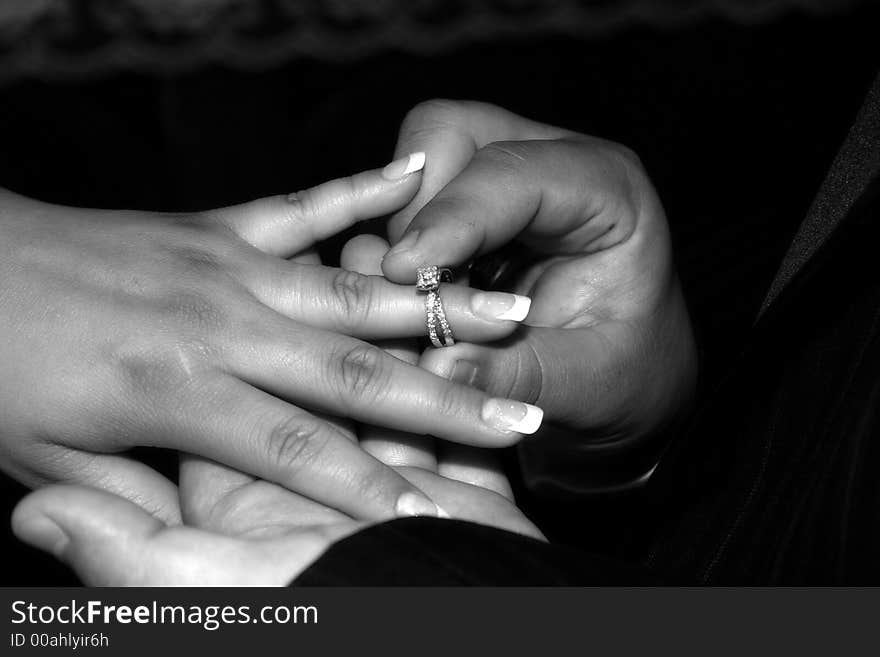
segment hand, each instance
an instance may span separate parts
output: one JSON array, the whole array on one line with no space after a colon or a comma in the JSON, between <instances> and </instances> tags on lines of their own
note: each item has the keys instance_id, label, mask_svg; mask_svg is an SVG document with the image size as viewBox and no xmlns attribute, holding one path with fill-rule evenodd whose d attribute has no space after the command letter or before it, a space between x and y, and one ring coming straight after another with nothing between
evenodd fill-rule
<instances>
[{"instance_id":1,"label":"hand","mask_svg":"<svg viewBox=\"0 0 880 657\"><path fill-rule=\"evenodd\" d=\"M513 493L507 477L497 457L488 449L435 440L430 436L394 431L383 427L364 425L357 428L358 439L362 448L384 463L397 467L413 467L437 473L446 478L482 487L513 500ZM358 235L350 240L343 248L340 258L340 265L345 269L368 275L382 275L381 262L390 247L386 241L376 235ZM376 344L396 357L410 363L417 364L419 360L418 344L415 340L399 339Z\"/></svg>"},{"instance_id":2,"label":"hand","mask_svg":"<svg viewBox=\"0 0 880 657\"><path fill-rule=\"evenodd\" d=\"M76 486L51 486L31 494L18 505L12 517L13 530L20 539L59 558L72 567L87 585L214 585L287 585L333 543L367 526L274 484L238 474L234 480L229 469L202 462L199 490L192 491L195 504L191 509L195 526L168 526L130 501L104 491ZM483 489L447 480L416 468L402 471L418 487L461 518L542 539L542 535L507 499Z\"/></svg>"},{"instance_id":3,"label":"hand","mask_svg":"<svg viewBox=\"0 0 880 657\"><path fill-rule=\"evenodd\" d=\"M295 519L302 523L315 514L318 520L340 520L348 517L340 512L307 500L268 482L261 481L223 465L192 455L182 455L179 479L181 507L184 523L237 534L267 527L286 526ZM490 450L452 443L436 444L431 436L391 430L384 427L355 424L340 418L325 418L329 423L358 443L362 449L384 463L398 470L412 471L418 469L439 474L445 478L485 488L513 501L512 489L499 463ZM366 275L381 275L381 261L388 249L388 243L377 235L362 234L353 238L344 246L340 258L341 268ZM418 343L410 338L379 343L389 353L403 361L415 364L419 361ZM320 263L319 255L313 252L293 257L298 262ZM228 513L230 506L237 508L243 505L251 511L245 514ZM229 527L226 523L230 517L248 524ZM260 500L260 505L250 504L247 500L252 496ZM274 519L280 516L285 522L277 524ZM450 514L444 507L443 514Z\"/></svg>"},{"instance_id":4,"label":"hand","mask_svg":"<svg viewBox=\"0 0 880 657\"><path fill-rule=\"evenodd\" d=\"M435 506L401 476L366 453L319 414L323 411L403 429L458 437L478 443L512 443L521 436L482 420L481 409L491 399L405 364L356 339L421 334L424 320L422 300L413 289L335 269L283 260L360 219L385 214L407 202L419 187L420 173L389 177L391 167L332 182L288 197L280 196L212 212L182 215L84 210L47 205L0 191L0 468L29 485L68 481L93 485L122 495L169 522L179 521L177 488L154 471L123 453L134 446L156 446L194 453L275 482L363 518L387 517L404 510L430 512ZM448 307L464 337L488 339L509 334L515 324L480 315L480 296L460 287L449 288Z\"/></svg>"},{"instance_id":5,"label":"hand","mask_svg":"<svg viewBox=\"0 0 880 657\"><path fill-rule=\"evenodd\" d=\"M695 348L685 304L672 262L669 234L663 208L638 158L623 146L530 121L486 104L436 101L417 106L403 123L397 151L424 150L429 158L420 190L413 201L390 221L389 233L397 243L381 265L387 279L403 283L414 280L416 268L429 264L457 267L515 241L532 253L531 261L520 267L513 291L533 298L525 326L510 338L493 345L460 344L426 352L421 364L440 375L467 381L493 395L509 397L540 405L551 425L568 429L564 439L554 430L554 441L528 441L522 445L536 452L554 449L569 461L594 458L610 445L639 444L673 418L692 392L696 367Z\"/></svg>"}]
</instances>

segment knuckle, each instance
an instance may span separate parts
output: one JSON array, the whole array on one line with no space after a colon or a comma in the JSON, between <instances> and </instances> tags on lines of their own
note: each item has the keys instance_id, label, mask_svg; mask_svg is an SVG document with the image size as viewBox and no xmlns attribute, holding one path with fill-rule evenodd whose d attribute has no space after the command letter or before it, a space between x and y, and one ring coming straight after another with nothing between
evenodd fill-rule
<instances>
[{"instance_id":1,"label":"knuckle","mask_svg":"<svg viewBox=\"0 0 880 657\"><path fill-rule=\"evenodd\" d=\"M498 141L487 144L478 151L477 157L490 163L494 166L511 171L519 169L527 159L528 153L528 144L520 142L510 141Z\"/></svg>"},{"instance_id":2,"label":"knuckle","mask_svg":"<svg viewBox=\"0 0 880 657\"><path fill-rule=\"evenodd\" d=\"M334 195L340 202L345 201L351 202L361 196L363 192L362 188L358 183L358 179L354 176L349 175L337 179L334 183Z\"/></svg>"},{"instance_id":3,"label":"knuckle","mask_svg":"<svg viewBox=\"0 0 880 657\"><path fill-rule=\"evenodd\" d=\"M331 295L339 312L340 327L344 330L352 332L363 326L367 319L372 303L373 291L373 283L369 276L341 269L335 273L331 282Z\"/></svg>"},{"instance_id":4,"label":"knuckle","mask_svg":"<svg viewBox=\"0 0 880 657\"><path fill-rule=\"evenodd\" d=\"M174 274L179 280L202 288L208 282L227 282L234 280L241 258L240 246L218 231L199 231L190 240L188 235L181 235L178 244L168 247L168 261L172 265ZM193 245L187 245L185 241L192 241Z\"/></svg>"},{"instance_id":5,"label":"knuckle","mask_svg":"<svg viewBox=\"0 0 880 657\"><path fill-rule=\"evenodd\" d=\"M287 223L295 227L308 227L309 223L308 219L319 214L321 209L318 196L313 189L305 189L289 195L286 197L285 210L285 216Z\"/></svg>"},{"instance_id":6,"label":"knuckle","mask_svg":"<svg viewBox=\"0 0 880 657\"><path fill-rule=\"evenodd\" d=\"M125 383L124 389L133 390L139 399L149 399L167 406L166 402L180 399L180 391L193 387L205 369L206 358L204 352L208 348L195 346L188 347L181 344L143 346L135 345L125 345L117 349L114 358L117 370Z\"/></svg>"},{"instance_id":7,"label":"knuckle","mask_svg":"<svg viewBox=\"0 0 880 657\"><path fill-rule=\"evenodd\" d=\"M514 372L509 389L505 393L508 398L518 399L530 403L535 403L540 399L544 383L544 365L534 345L525 341L523 348L516 350L514 356Z\"/></svg>"},{"instance_id":8,"label":"knuckle","mask_svg":"<svg viewBox=\"0 0 880 657\"><path fill-rule=\"evenodd\" d=\"M399 484L390 467L378 462L366 468L360 476L354 480L355 492L358 499L367 504L380 504L383 500L393 497Z\"/></svg>"},{"instance_id":9,"label":"knuckle","mask_svg":"<svg viewBox=\"0 0 880 657\"><path fill-rule=\"evenodd\" d=\"M179 291L161 299L157 302L161 314L172 317L176 322L191 330L198 335L215 334L228 327L229 319L221 304L214 300L209 293L197 291Z\"/></svg>"},{"instance_id":10,"label":"knuckle","mask_svg":"<svg viewBox=\"0 0 880 657\"><path fill-rule=\"evenodd\" d=\"M615 142L614 149L617 157L627 165L636 171L640 172L644 172L645 170L642 160L636 152L629 147Z\"/></svg>"},{"instance_id":11,"label":"knuckle","mask_svg":"<svg viewBox=\"0 0 880 657\"><path fill-rule=\"evenodd\" d=\"M407 113L402 123L400 134L401 138L415 138L426 133L432 132L438 129L459 125L465 112L463 104L457 101L445 99L431 99L417 104Z\"/></svg>"},{"instance_id":12,"label":"knuckle","mask_svg":"<svg viewBox=\"0 0 880 657\"><path fill-rule=\"evenodd\" d=\"M461 415L466 405L465 395L459 387L450 384L442 386L440 391L435 401L437 413L443 417L453 417Z\"/></svg>"},{"instance_id":13,"label":"knuckle","mask_svg":"<svg viewBox=\"0 0 880 657\"><path fill-rule=\"evenodd\" d=\"M644 183L647 179L647 174L644 165L635 151L624 145L614 142L605 142L601 150L612 171L616 172L618 178L624 186L639 185Z\"/></svg>"},{"instance_id":14,"label":"knuckle","mask_svg":"<svg viewBox=\"0 0 880 657\"><path fill-rule=\"evenodd\" d=\"M389 383L391 372L385 353L377 347L366 344L361 344L350 347L330 358L331 368L330 376L344 401L358 400L362 404L375 403L385 391Z\"/></svg>"},{"instance_id":15,"label":"knuckle","mask_svg":"<svg viewBox=\"0 0 880 657\"><path fill-rule=\"evenodd\" d=\"M285 418L271 426L266 436L266 443L270 461L286 472L296 472L307 468L320 455L330 438L317 420L294 416Z\"/></svg>"}]
</instances>

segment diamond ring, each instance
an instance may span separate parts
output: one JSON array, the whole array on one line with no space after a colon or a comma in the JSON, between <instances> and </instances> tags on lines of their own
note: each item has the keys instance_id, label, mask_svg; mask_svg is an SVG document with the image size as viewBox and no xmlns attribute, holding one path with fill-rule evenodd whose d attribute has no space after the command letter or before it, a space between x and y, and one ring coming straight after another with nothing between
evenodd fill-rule
<instances>
[{"instance_id":1,"label":"diamond ring","mask_svg":"<svg viewBox=\"0 0 880 657\"><path fill-rule=\"evenodd\" d=\"M428 336L433 345L438 348L451 346L455 343L451 328L448 322L439 292L440 282L453 282L451 269L436 266L420 267L417 271L417 279L416 286L417 290L427 292L425 305L426 311L426 320Z\"/></svg>"}]
</instances>

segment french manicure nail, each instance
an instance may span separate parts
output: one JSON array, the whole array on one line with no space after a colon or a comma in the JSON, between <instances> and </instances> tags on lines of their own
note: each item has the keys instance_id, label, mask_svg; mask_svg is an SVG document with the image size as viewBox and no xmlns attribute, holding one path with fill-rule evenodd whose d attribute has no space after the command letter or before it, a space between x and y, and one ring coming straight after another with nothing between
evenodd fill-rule
<instances>
[{"instance_id":1,"label":"french manicure nail","mask_svg":"<svg viewBox=\"0 0 880 657\"><path fill-rule=\"evenodd\" d=\"M22 540L52 554L57 557L61 555L69 542L69 537L57 524L45 515L37 515L17 523L16 532Z\"/></svg>"},{"instance_id":2,"label":"french manicure nail","mask_svg":"<svg viewBox=\"0 0 880 657\"><path fill-rule=\"evenodd\" d=\"M473 311L479 316L493 321L508 320L520 322L527 317L532 300L528 297L514 294L499 292L478 292L472 297L471 304Z\"/></svg>"},{"instance_id":3,"label":"french manicure nail","mask_svg":"<svg viewBox=\"0 0 880 657\"><path fill-rule=\"evenodd\" d=\"M382 177L390 181L398 180L410 174L420 170L425 166L426 156L424 152L416 152L395 160L386 166L382 171Z\"/></svg>"},{"instance_id":4,"label":"french manicure nail","mask_svg":"<svg viewBox=\"0 0 880 657\"><path fill-rule=\"evenodd\" d=\"M534 434L540 426L543 418L543 412L539 407L513 400L493 398L485 402L482 411L482 420L499 431L514 432L525 434Z\"/></svg>"},{"instance_id":5,"label":"french manicure nail","mask_svg":"<svg viewBox=\"0 0 880 657\"><path fill-rule=\"evenodd\" d=\"M422 516L439 517L439 508L432 502L425 497L416 493L410 492L406 492L399 497L396 504L396 514L399 516Z\"/></svg>"}]
</instances>

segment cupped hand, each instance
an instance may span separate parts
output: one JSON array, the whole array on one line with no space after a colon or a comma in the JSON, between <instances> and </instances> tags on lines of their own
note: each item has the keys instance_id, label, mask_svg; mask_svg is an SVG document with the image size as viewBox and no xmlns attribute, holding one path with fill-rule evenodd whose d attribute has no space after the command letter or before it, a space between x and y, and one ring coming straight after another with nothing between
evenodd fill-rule
<instances>
[{"instance_id":1,"label":"cupped hand","mask_svg":"<svg viewBox=\"0 0 880 657\"><path fill-rule=\"evenodd\" d=\"M405 171L410 157L400 163L300 192L206 213L175 215L62 208L0 191L0 468L29 485L64 482L94 485L122 495L170 523L180 519L176 486L124 453L134 446L158 446L193 453L272 481L360 517L377 518L413 510L429 513L435 506L401 476L359 448L345 432L321 416L325 412L402 429L449 436L476 443L513 443L521 436L483 410L496 404L489 396L449 382L385 354L361 340L422 333L423 303L413 288L346 271L285 260L356 221L395 210L414 196L421 174ZM450 288L448 304L464 338L493 339L510 333L515 323L491 317L484 296L460 287Z\"/></svg>"},{"instance_id":2,"label":"cupped hand","mask_svg":"<svg viewBox=\"0 0 880 657\"><path fill-rule=\"evenodd\" d=\"M420 191L405 209L392 218L389 233L396 243L381 265L388 279L401 283L413 282L417 268L424 265L461 266L516 242L528 256L512 266L517 275L510 291L532 297L530 312L518 332L496 344L478 345L464 341L449 348L427 350L421 364L442 376L465 381L490 393L538 404L546 414L545 428L553 441L527 441L529 448L558 450L573 459L626 443L635 447L671 421L692 392L696 367L695 345L681 289L673 267L668 227L662 205L638 158L627 148L610 142L533 122L489 104L435 100L416 107L402 124L397 152L417 149L429 155ZM569 430L560 438L559 426Z\"/></svg>"},{"instance_id":3,"label":"cupped hand","mask_svg":"<svg viewBox=\"0 0 880 657\"><path fill-rule=\"evenodd\" d=\"M63 560L89 585L137 585L141 586L182 585L259 585L280 586L288 584L335 542L367 526L367 522L357 521L275 484L232 472L227 468L201 460L197 489L193 489L189 526L170 526L130 501L107 492L80 486L51 486L32 493L17 506L12 519L13 530L20 539ZM484 489L445 479L417 468L401 470L414 484L460 518L542 539L542 535L507 499Z\"/></svg>"}]
</instances>

